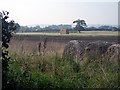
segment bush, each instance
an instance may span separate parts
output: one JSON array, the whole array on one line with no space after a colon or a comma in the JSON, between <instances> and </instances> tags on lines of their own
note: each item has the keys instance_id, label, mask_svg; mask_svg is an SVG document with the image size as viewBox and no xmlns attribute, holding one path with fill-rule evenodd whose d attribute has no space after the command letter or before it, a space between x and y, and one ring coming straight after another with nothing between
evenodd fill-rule
<instances>
[{"instance_id":1,"label":"bush","mask_svg":"<svg viewBox=\"0 0 120 90\"><path fill-rule=\"evenodd\" d=\"M10 57L8 55L8 50L7 50L9 46L8 44L10 41L11 36L12 38L12 33L15 29L16 31L16 26L14 25L14 21L12 21L8 22L7 20L9 12L6 11L0 12L0 19L2 22L2 84L4 89L8 87L7 81L8 77L7 79L8 69L8 65L9 67L8 62L10 59Z\"/></svg>"}]
</instances>

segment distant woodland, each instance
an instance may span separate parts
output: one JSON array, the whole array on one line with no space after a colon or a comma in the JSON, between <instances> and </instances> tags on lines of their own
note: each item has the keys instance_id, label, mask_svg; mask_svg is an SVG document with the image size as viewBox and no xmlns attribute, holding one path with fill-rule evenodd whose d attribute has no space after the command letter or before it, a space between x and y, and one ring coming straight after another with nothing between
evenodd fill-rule
<instances>
[{"instance_id":1,"label":"distant woodland","mask_svg":"<svg viewBox=\"0 0 120 90\"><path fill-rule=\"evenodd\" d=\"M60 29L67 29L71 32L76 32L72 27L71 25L61 25L63 24L59 25L53 25L47 26L43 28L42 29L39 25L37 26L32 27L24 26L20 26L19 24L15 24L19 27L16 31L17 32L49 32L47 33L53 32L51 33L55 32L56 33L60 31ZM106 25L102 26L96 27L86 27L84 31L120 31L120 28L115 27Z\"/></svg>"}]
</instances>

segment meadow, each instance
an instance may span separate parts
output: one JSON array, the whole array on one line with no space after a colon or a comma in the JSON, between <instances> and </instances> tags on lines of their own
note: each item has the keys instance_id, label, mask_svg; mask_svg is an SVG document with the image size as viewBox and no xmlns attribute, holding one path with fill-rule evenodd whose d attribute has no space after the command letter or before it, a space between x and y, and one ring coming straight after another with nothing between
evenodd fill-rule
<instances>
[{"instance_id":1,"label":"meadow","mask_svg":"<svg viewBox=\"0 0 120 90\"><path fill-rule=\"evenodd\" d=\"M95 52L92 52L85 60L77 62L77 63L71 58L70 60L66 60L62 58L62 56L64 49L65 45L71 40L77 40L93 42L92 41L102 40L112 42L116 42L118 41L117 32L109 32L104 31L104 34L102 31L101 33L97 32L83 32L79 34L76 34L72 33L69 35L57 35L56 33L52 33L46 34L48 33L43 34L31 33L23 33L23 36L20 32L12 38L10 44L9 51L9 55L11 58L10 62L9 60L9 64L8 81L9 87L18 89L25 88L33 89L38 88L38 89L43 88L75 88L73 89L82 88L119 88L120 85L119 72L118 73L119 66L111 62L107 59Z\"/></svg>"}]
</instances>

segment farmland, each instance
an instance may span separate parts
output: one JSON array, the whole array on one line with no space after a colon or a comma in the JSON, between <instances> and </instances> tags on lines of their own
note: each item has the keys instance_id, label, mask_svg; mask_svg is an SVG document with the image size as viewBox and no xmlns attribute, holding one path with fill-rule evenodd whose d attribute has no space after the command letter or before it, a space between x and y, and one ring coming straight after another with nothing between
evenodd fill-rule
<instances>
[{"instance_id":1,"label":"farmland","mask_svg":"<svg viewBox=\"0 0 120 90\"><path fill-rule=\"evenodd\" d=\"M111 42L118 43L118 41L117 32L110 32L109 34L107 31L105 35L101 34L91 35L94 33L99 33L97 32L93 32L88 34L88 32L84 32L85 34L87 33L87 35L83 35L82 31L82 35L78 34L63 35L59 35L56 33L49 33L41 34L33 33L29 34L21 33L13 36L11 40L9 50L9 55L11 56L11 60L9 66L9 71L12 73L9 73L9 82L11 86L11 87L15 87L12 85L16 85L16 88L22 88L20 87L27 88L33 88L31 89L38 88L86 88L84 87L91 88L118 88L119 82L118 83L118 78L115 78L118 76L117 69L118 71L118 66L110 62L101 56L95 53L92 53L87 60L88 61L93 61L91 62L86 62L82 61L77 63L73 62L73 60L66 60L62 59L62 55L65 47L68 42L72 40L78 40L88 42L98 41L98 40ZM105 63L100 63L103 62Z\"/></svg>"},{"instance_id":2,"label":"farmland","mask_svg":"<svg viewBox=\"0 0 120 90\"><path fill-rule=\"evenodd\" d=\"M38 52L38 44L40 43L44 43L45 39L46 41L46 51L51 52L57 53L56 52L60 53L60 57L61 56L65 46L70 40L78 40L90 42L94 41L103 40L101 41L115 42L117 43L118 41L117 32L105 32L104 30L104 35L102 31L99 35L98 33L100 32L94 31L94 32L83 32L79 34L80 33L72 33L69 35L61 35L58 33L43 33L45 34L39 33L19 33L12 38L10 45L10 50L21 52L22 49L22 52L33 53ZM89 35L87 34L89 33Z\"/></svg>"},{"instance_id":3,"label":"farmland","mask_svg":"<svg viewBox=\"0 0 120 90\"><path fill-rule=\"evenodd\" d=\"M116 31L112 32L114 31L81 31L81 33L71 33L67 35L68 34L65 35L61 35L64 36L118 36L118 32ZM16 35L42 35L55 36L61 36L60 33L40 33L36 32L38 33L32 32L30 33L16 33Z\"/></svg>"}]
</instances>

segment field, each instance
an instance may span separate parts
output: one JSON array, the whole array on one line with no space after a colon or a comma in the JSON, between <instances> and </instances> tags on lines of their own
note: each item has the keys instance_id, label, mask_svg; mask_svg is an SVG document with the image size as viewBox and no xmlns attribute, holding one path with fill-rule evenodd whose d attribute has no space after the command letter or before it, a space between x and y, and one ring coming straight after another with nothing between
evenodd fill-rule
<instances>
[{"instance_id":1,"label":"field","mask_svg":"<svg viewBox=\"0 0 120 90\"><path fill-rule=\"evenodd\" d=\"M67 35L61 35L64 36L118 36L118 32L116 31L112 32L114 31L81 31L81 33L71 33ZM43 35L56 36L61 36L60 33L37 33L31 32L33 33L15 33L18 35Z\"/></svg>"},{"instance_id":2,"label":"field","mask_svg":"<svg viewBox=\"0 0 120 90\"><path fill-rule=\"evenodd\" d=\"M71 40L78 40L90 42L95 41L101 40L104 41L113 42L117 43L118 41L118 37L116 36L70 36L66 35L68 36L62 35L35 35L31 34L33 35L17 35L17 36L15 35L12 39L10 44L10 48L9 49L15 52L33 53L38 53L39 51L39 43L41 43L41 48L45 41L46 43L46 51L49 53L53 53L55 54L56 52L59 53L60 56L62 56L62 53L66 44Z\"/></svg>"},{"instance_id":3,"label":"field","mask_svg":"<svg viewBox=\"0 0 120 90\"><path fill-rule=\"evenodd\" d=\"M67 43L71 40L78 40L90 42L99 40L118 43L118 41L117 32L109 32L103 31L105 32L83 32L79 34L71 33L73 34L67 35L59 35L56 33L44 33L46 34L38 33L30 33L19 33L12 38L11 40L9 49L11 60L9 63L9 72L8 76L9 80L8 83L13 87L20 89L21 87L24 88L31 88L29 89L42 88L118 88L120 84L118 78L118 66L115 64L110 62L98 54L96 53L91 53L87 59L77 63L72 60L72 57L70 60L66 60L62 59L62 55L65 47Z\"/></svg>"}]
</instances>

